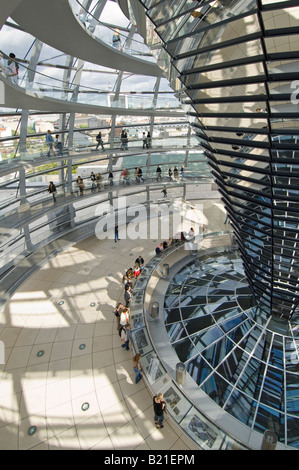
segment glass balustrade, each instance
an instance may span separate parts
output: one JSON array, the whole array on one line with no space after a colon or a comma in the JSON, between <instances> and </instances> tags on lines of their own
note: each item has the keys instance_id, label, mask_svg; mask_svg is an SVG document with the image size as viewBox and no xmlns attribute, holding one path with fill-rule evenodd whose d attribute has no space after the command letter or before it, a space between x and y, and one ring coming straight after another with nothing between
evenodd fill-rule
<instances>
[{"instance_id":1,"label":"glass balustrade","mask_svg":"<svg viewBox=\"0 0 299 470\"><path fill-rule=\"evenodd\" d=\"M89 87L81 85L75 86L70 83L54 77L50 74L49 69L45 67L43 72L35 71L34 76L34 81L29 82L27 76L31 68L23 64L23 66L19 74L17 83L11 80L14 84L33 93L37 93L38 97L51 98L57 100L62 100L68 102L72 102L102 107L133 110L145 110L168 111L181 111L181 104L170 92L160 92L156 97L153 93L133 92L135 93L125 92L118 94L96 87ZM7 74L5 68L0 68L1 75L7 79ZM5 54L0 51L0 52L5 59Z\"/></svg>"},{"instance_id":2,"label":"glass balustrade","mask_svg":"<svg viewBox=\"0 0 299 470\"><path fill-rule=\"evenodd\" d=\"M112 47L118 51L136 58L150 62L156 62L148 47L144 42L142 37L136 32L134 27L126 17L118 12L118 20L120 24L112 26L107 22L99 20L95 15L95 10L92 4L91 4L88 10L79 0L69 0L69 3L75 16L78 20L82 27L92 34L94 38L99 40ZM117 19L113 21L110 13L109 23L114 23ZM133 27L133 36L130 32ZM105 9L102 16L105 17Z\"/></svg>"},{"instance_id":3,"label":"glass balustrade","mask_svg":"<svg viewBox=\"0 0 299 470\"><path fill-rule=\"evenodd\" d=\"M114 132L116 136L112 137L110 128L103 128L99 129L91 128L87 129L83 128L74 130L73 136L67 131L55 130L51 132L53 139L58 135L58 139L63 145L61 151L54 148L56 156L65 157L71 154L75 156L95 151L97 146L96 136L101 130L103 142L105 152L115 150L116 152L123 151L124 148L121 137L121 128L117 127ZM25 141L20 139L20 135L10 136L0 138L0 168L2 165L15 164L15 159L21 159L27 161L34 161L40 159L47 159L50 164L54 154L50 153L51 157L48 156L49 149L46 143L46 135L40 134L27 134ZM151 152L155 149L174 149L196 147L199 145L198 139L194 134L186 135L187 128L183 122L174 123L162 124L151 126L153 128L149 151ZM122 127L127 131L128 141L128 150L140 150L143 146L143 132L148 133L149 125L142 127L129 125ZM53 128L53 124L49 122L49 127ZM35 124L35 128L39 128L39 124ZM98 150L102 151L101 145ZM41 126L45 127L46 123Z\"/></svg>"},{"instance_id":4,"label":"glass balustrade","mask_svg":"<svg viewBox=\"0 0 299 470\"><path fill-rule=\"evenodd\" d=\"M21 205L15 197L11 202L10 209L5 215L1 210L0 218L5 220L5 226L2 230L0 246L0 272L4 272L11 264L15 264L24 259L29 250L37 249L42 244L49 243L65 233L88 223L94 223L97 215L104 214L111 203L111 198L108 190L112 189L115 209L120 211L137 204L147 205L154 202L162 201L161 187L167 183L168 177L164 175L160 187L154 184L157 180L146 176L145 185L133 181L129 187L124 187L121 177L113 187L109 186L108 180L104 179L104 187L98 192L92 193L91 181L84 180L86 185L85 192L86 197L81 197L76 182L72 183L73 194L69 196L65 193L66 185L57 183L57 204L53 203L53 198L45 188L28 196L27 200L31 205ZM178 200L186 194L185 185L189 183L180 179L177 185L172 182L169 186L172 200ZM204 178L200 175L191 175L197 185L197 191L191 194L194 199L204 197L207 186ZM119 207L119 196L125 196L125 204L123 208ZM147 188L151 185L155 186L150 194L150 200ZM115 192L116 187L121 191Z\"/></svg>"},{"instance_id":5,"label":"glass balustrade","mask_svg":"<svg viewBox=\"0 0 299 470\"><path fill-rule=\"evenodd\" d=\"M202 152L190 150L188 154L188 162L186 166L186 152L176 151L162 153L157 151L150 154L133 154L119 158L111 157L104 157L74 161L70 156L73 173L70 178L65 176L68 166L66 161L54 161L50 164L41 163L39 167L32 167L25 170L25 193L20 194L20 188L22 184L17 170L0 178L0 219L7 216L7 214L19 209L24 200L31 205L51 199L48 193L48 185L50 180L54 181L59 193L66 197L66 193L78 193L78 187L76 180L79 173L82 178L87 191L91 190L90 174L92 170L94 174L100 173L102 177L101 189L109 189L109 173L108 169L111 165L114 178L114 188L121 188L125 185L132 185L138 182L135 173L135 168L141 167L146 182L150 184L155 182L174 183L197 182L211 177L210 171ZM129 170L129 177L124 177L123 173L124 169ZM161 174L156 173L158 165L161 170ZM174 172L177 167L177 174ZM168 173L171 168L171 175Z\"/></svg>"}]
</instances>

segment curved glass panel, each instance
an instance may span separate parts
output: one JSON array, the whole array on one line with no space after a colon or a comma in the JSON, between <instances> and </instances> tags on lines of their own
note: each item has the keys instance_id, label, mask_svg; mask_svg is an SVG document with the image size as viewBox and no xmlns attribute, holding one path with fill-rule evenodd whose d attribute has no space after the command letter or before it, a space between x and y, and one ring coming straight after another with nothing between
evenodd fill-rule
<instances>
[{"instance_id":1,"label":"curved glass panel","mask_svg":"<svg viewBox=\"0 0 299 470\"><path fill-rule=\"evenodd\" d=\"M291 329L283 327L283 323L264 323L262 315L257 315L254 299L247 284L241 261L233 251L222 253L215 253L209 257L200 255L196 262L192 261L178 271L170 282L165 298L164 311L164 322L170 341L179 361L184 362L190 376L201 390L205 392L215 403L244 424L262 433L269 428L274 429L281 443L296 447L298 443L293 431L288 437L287 422L295 419L298 403L298 352L293 337L297 330L296 322L291 324ZM169 309L169 303L176 308Z\"/></svg>"}]
</instances>

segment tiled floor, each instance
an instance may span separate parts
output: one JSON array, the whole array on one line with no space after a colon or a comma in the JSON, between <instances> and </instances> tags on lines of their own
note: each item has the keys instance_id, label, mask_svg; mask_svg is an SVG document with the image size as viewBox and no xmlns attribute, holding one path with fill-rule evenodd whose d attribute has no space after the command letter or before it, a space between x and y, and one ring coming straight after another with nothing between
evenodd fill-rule
<instances>
[{"instance_id":1,"label":"tiled floor","mask_svg":"<svg viewBox=\"0 0 299 470\"><path fill-rule=\"evenodd\" d=\"M70 248L49 261L20 287L0 313L0 339L5 347L5 364L0 366L0 449L90 449L121 450L143 449L160 450L178 450L197 449L168 417L162 430L156 428L153 422L152 396L144 381L135 384L132 363L133 352L122 349L112 309L118 300L123 300L122 275L140 253L147 262L154 254L156 241L150 240L137 241L124 239L116 243L110 239L100 240L93 237ZM210 230L227 228L223 223L225 216L218 201L205 201L203 211L209 213ZM87 402L88 410L81 410ZM29 430L35 431L31 436Z\"/></svg>"}]
</instances>

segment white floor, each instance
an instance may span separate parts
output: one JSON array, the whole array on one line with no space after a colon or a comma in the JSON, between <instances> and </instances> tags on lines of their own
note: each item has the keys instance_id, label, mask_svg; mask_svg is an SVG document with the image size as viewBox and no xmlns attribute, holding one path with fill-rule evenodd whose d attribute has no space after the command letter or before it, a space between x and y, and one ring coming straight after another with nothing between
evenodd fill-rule
<instances>
[{"instance_id":1,"label":"white floor","mask_svg":"<svg viewBox=\"0 0 299 470\"><path fill-rule=\"evenodd\" d=\"M158 240L136 240L123 239L117 243L107 239L101 241L93 237L70 248L47 263L21 286L0 313L0 339L5 348L5 363L0 366L0 449L51 449L160 450L184 450L197 448L168 417L163 429L157 429L153 421L152 396L144 381L135 384L132 362L133 352L122 349L112 310L116 302L123 299L122 275L140 253L147 262L153 255ZM209 217L208 230L224 230L230 227L223 224L225 214L219 201L204 201L204 214ZM84 412L81 407L88 402L89 408ZM35 426L35 432L31 435L27 432Z\"/></svg>"}]
</instances>

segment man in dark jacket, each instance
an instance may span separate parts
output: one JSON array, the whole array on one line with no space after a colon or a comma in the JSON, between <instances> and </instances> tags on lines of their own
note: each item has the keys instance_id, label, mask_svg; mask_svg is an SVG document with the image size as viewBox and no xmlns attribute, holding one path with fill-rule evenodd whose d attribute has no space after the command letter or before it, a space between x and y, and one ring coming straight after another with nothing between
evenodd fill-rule
<instances>
[{"instance_id":1,"label":"man in dark jacket","mask_svg":"<svg viewBox=\"0 0 299 470\"><path fill-rule=\"evenodd\" d=\"M95 150L97 150L101 144L102 150L104 150L104 147L101 133L100 131L96 137L97 145Z\"/></svg>"}]
</instances>

